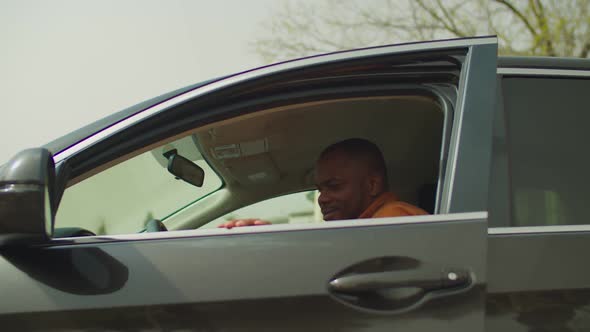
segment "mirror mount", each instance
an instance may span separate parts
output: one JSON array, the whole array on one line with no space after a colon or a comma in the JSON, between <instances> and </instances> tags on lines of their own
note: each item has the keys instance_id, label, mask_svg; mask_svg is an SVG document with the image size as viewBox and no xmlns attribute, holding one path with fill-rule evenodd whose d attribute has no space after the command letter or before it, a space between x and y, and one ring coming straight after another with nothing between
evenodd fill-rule
<instances>
[{"instance_id":1,"label":"mirror mount","mask_svg":"<svg viewBox=\"0 0 590 332\"><path fill-rule=\"evenodd\" d=\"M46 149L40 148L22 150L0 169L0 245L45 242L51 238L53 232L55 208L55 167L52 154Z\"/></svg>"},{"instance_id":2,"label":"mirror mount","mask_svg":"<svg viewBox=\"0 0 590 332\"><path fill-rule=\"evenodd\" d=\"M173 149L168 151L167 151L163 153L163 155L169 162L170 160L170 158L174 155L178 155L178 151L177 149Z\"/></svg>"}]
</instances>

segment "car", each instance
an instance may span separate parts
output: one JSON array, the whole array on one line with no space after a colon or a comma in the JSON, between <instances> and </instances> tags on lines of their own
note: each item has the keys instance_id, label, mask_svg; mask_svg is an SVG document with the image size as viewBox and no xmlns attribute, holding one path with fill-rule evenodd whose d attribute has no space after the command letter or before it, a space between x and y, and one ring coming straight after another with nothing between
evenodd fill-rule
<instances>
[{"instance_id":1,"label":"car","mask_svg":"<svg viewBox=\"0 0 590 332\"><path fill-rule=\"evenodd\" d=\"M172 330L415 331L582 331L590 328L590 230L587 205L590 189L583 179L590 162L584 146L590 137L587 125L590 121L590 59L527 57L497 57L497 37L488 36L382 46L323 54L275 64L207 81L156 97L98 121L40 147L22 151L0 168L0 273L1 287L0 323L6 330ZM313 180L314 164L322 150L331 144L354 136L375 142L384 153L391 188L404 200L422 207L430 215L323 222ZM251 216L272 221L273 225L227 229L215 227L227 220Z\"/></svg>"}]
</instances>

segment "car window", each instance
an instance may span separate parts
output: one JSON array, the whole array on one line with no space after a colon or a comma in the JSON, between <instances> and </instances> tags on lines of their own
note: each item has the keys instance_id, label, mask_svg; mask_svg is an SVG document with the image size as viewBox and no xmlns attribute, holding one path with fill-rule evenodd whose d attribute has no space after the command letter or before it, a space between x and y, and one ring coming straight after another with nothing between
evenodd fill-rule
<instances>
[{"instance_id":1,"label":"car window","mask_svg":"<svg viewBox=\"0 0 590 332\"><path fill-rule=\"evenodd\" d=\"M203 158L192 136L185 138L145 152L90 177L66 189L56 217L56 228L67 227L80 227L91 231L98 235L107 234L116 234L138 232L144 228L146 222L152 219L162 219L222 187L222 181ZM205 172L203 187L197 187L177 178L167 170L167 160L163 153L177 148L179 154L191 160L202 168Z\"/></svg>"},{"instance_id":2,"label":"car window","mask_svg":"<svg viewBox=\"0 0 590 332\"><path fill-rule=\"evenodd\" d=\"M590 166L590 156L586 151L585 145L590 139L590 133L587 129L590 117L587 107L590 103L590 80L578 79L526 78L505 78L503 82L504 102L508 140L511 213L511 226L560 225L587 224L587 202L590 197L590 187L586 185L586 173Z\"/></svg>"},{"instance_id":3,"label":"car window","mask_svg":"<svg viewBox=\"0 0 590 332\"><path fill-rule=\"evenodd\" d=\"M303 191L313 186L313 168L318 157L324 148L344 138L361 137L377 143L384 156L389 173L388 186L401 200L422 207L432 213L435 203L444 123L449 119L436 99L430 96L415 95L401 96L391 96L325 100L320 102L296 104L279 110L272 109L195 129L190 136L145 152L94 175L66 189L56 217L56 228L80 227L98 234L118 234L139 232L151 218L163 221L169 230L176 230L214 227L229 219L250 218L266 219L274 223L293 223L322 221L321 213L315 206L315 193ZM174 178L167 170L163 153L177 147L180 154L199 164L206 171L205 182L201 189ZM334 118L338 118L329 131L322 125ZM362 110L368 120L359 125L358 114ZM391 125L403 122L404 126L392 132ZM277 193L290 193L294 194L277 197Z\"/></svg>"},{"instance_id":4,"label":"car window","mask_svg":"<svg viewBox=\"0 0 590 332\"><path fill-rule=\"evenodd\" d=\"M291 223L289 224L300 223L322 222L323 221L321 212L317 203L318 191L312 190L285 195L269 199L235 210L208 223L200 228L214 228L227 221L238 219L256 218L268 221L275 224Z\"/></svg>"}]
</instances>

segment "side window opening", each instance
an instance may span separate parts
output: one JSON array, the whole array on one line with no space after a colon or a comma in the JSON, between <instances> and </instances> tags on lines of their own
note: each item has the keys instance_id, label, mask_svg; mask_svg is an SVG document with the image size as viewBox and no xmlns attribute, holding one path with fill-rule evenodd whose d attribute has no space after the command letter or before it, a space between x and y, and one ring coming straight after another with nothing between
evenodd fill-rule
<instances>
[{"instance_id":1,"label":"side window opening","mask_svg":"<svg viewBox=\"0 0 590 332\"><path fill-rule=\"evenodd\" d=\"M392 95L333 99L296 104L269 109L208 125L194 130L191 135L135 156L67 188L56 218L56 227L80 227L98 234L119 234L140 232L151 219L160 219L173 230L215 227L228 219L251 218L269 219L272 223L298 223L323 222L323 217L317 205L317 193L308 190L314 187L313 169L320 152L330 144L352 137L364 138L377 144L385 157L390 189L403 201L420 207L430 213L436 213L435 209L441 165L443 145L449 144L443 136L443 129L448 118L439 100L429 94L396 94ZM201 189L176 179L166 169L166 160L162 155L173 148L178 149L179 154L195 162L205 170L205 182ZM200 204L202 198L215 192L223 186L223 191ZM295 193L281 196L281 193Z\"/></svg>"},{"instance_id":2,"label":"side window opening","mask_svg":"<svg viewBox=\"0 0 590 332\"><path fill-rule=\"evenodd\" d=\"M260 197L257 203L241 203L234 205L229 201L224 203L225 212L212 221L196 227L201 228L213 228L229 220L255 218L266 220L275 223L293 223L322 222L323 218L317 204L317 193L312 205L311 194L316 191L305 191L313 185L313 168L320 153L328 145L347 138L359 137L368 139L379 146L386 160L390 187L401 200L418 206L430 213L435 213L439 177L442 146L449 143L443 139L443 127L447 118L439 103L430 97L416 96L354 98L293 105L277 111L272 109L242 118L237 118L197 131L196 135L209 155L213 167L218 170L226 182L226 189L236 195L236 201L242 202L251 201L250 195ZM300 190L304 192L277 196L277 192L291 192ZM270 191L266 198L263 191ZM306 204L305 210L299 208Z\"/></svg>"}]
</instances>

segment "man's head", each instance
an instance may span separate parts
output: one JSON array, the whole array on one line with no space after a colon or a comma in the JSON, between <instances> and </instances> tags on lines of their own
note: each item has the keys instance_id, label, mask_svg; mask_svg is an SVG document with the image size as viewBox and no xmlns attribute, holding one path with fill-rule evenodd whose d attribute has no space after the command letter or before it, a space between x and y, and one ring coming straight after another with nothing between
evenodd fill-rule
<instances>
[{"instance_id":1,"label":"man's head","mask_svg":"<svg viewBox=\"0 0 590 332\"><path fill-rule=\"evenodd\" d=\"M382 193L387 190L387 177L385 163L381 152L377 146L369 141L357 138L353 138L336 143L325 149L321 154L316 165L316 185L321 194L318 201L325 220L357 219L363 211Z\"/></svg>"}]
</instances>

